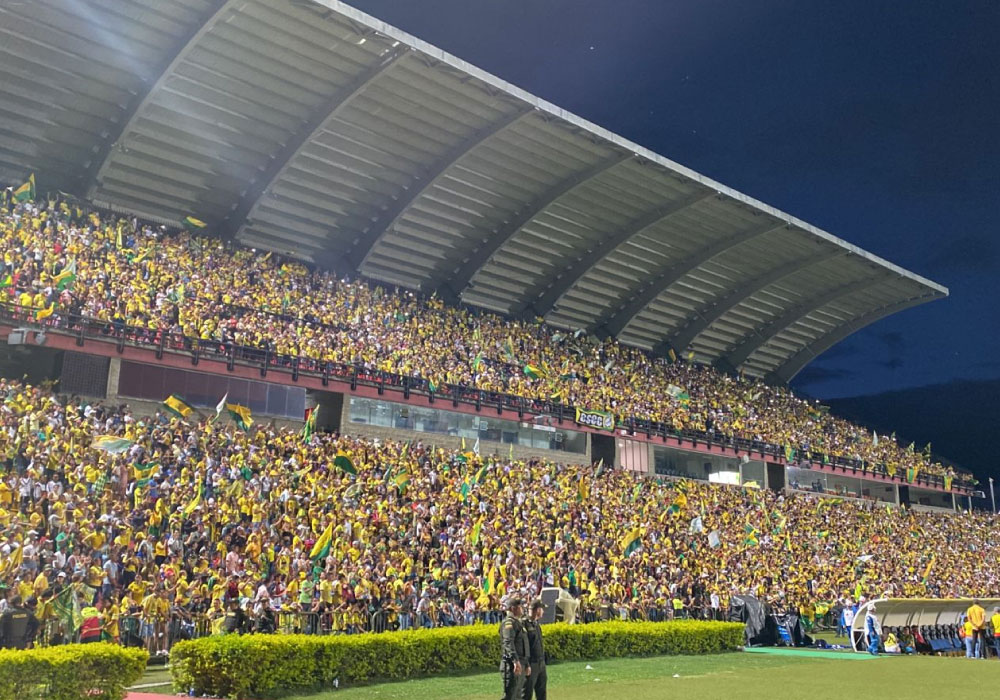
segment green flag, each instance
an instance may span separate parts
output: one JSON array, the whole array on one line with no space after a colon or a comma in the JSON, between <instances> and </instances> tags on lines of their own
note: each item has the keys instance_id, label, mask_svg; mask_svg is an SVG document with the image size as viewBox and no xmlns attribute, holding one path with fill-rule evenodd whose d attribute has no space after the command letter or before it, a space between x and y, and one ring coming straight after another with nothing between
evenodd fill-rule
<instances>
[{"instance_id":1,"label":"green flag","mask_svg":"<svg viewBox=\"0 0 1000 700\"><path fill-rule=\"evenodd\" d=\"M76 271L76 260L71 260L60 273L53 278L53 281L56 285L58 290L62 291L72 287L77 278Z\"/></svg>"},{"instance_id":2,"label":"green flag","mask_svg":"<svg viewBox=\"0 0 1000 700\"><path fill-rule=\"evenodd\" d=\"M333 522L330 522L315 543L310 552L309 558L314 561L324 559L328 555L331 548L333 533Z\"/></svg>"},{"instance_id":3,"label":"green flag","mask_svg":"<svg viewBox=\"0 0 1000 700\"><path fill-rule=\"evenodd\" d=\"M530 364L526 364L523 369L524 374L530 378L535 379L543 378L545 374L544 370L536 366Z\"/></svg>"},{"instance_id":4,"label":"green flag","mask_svg":"<svg viewBox=\"0 0 1000 700\"><path fill-rule=\"evenodd\" d=\"M132 447L133 441L115 436L109 435L100 435L95 438L91 446L96 449L113 454L123 453Z\"/></svg>"},{"instance_id":5,"label":"green flag","mask_svg":"<svg viewBox=\"0 0 1000 700\"><path fill-rule=\"evenodd\" d=\"M32 173L26 182L14 190L13 197L15 202L21 202L32 201L36 198L35 183L35 175Z\"/></svg>"},{"instance_id":6,"label":"green flag","mask_svg":"<svg viewBox=\"0 0 1000 700\"><path fill-rule=\"evenodd\" d=\"M642 532L641 528L637 527L626 533L621 542L621 549L623 557L627 557L642 545Z\"/></svg>"},{"instance_id":7,"label":"green flag","mask_svg":"<svg viewBox=\"0 0 1000 700\"><path fill-rule=\"evenodd\" d=\"M81 608L77 594L73 587L67 586L51 601L52 609L55 616L63 622L72 633L76 632L82 623Z\"/></svg>"},{"instance_id":8,"label":"green flag","mask_svg":"<svg viewBox=\"0 0 1000 700\"><path fill-rule=\"evenodd\" d=\"M319 409L318 405L311 409L300 434L304 443L308 443L315 432L315 426Z\"/></svg>"},{"instance_id":9,"label":"green flag","mask_svg":"<svg viewBox=\"0 0 1000 700\"><path fill-rule=\"evenodd\" d=\"M194 410L193 406L187 403L184 398L176 394L172 394L163 401L164 406L168 411L185 420Z\"/></svg>"},{"instance_id":10,"label":"green flag","mask_svg":"<svg viewBox=\"0 0 1000 700\"><path fill-rule=\"evenodd\" d=\"M407 488L410 483L410 474L405 470L398 472L393 478L393 481L401 494L405 493Z\"/></svg>"},{"instance_id":11,"label":"green flag","mask_svg":"<svg viewBox=\"0 0 1000 700\"><path fill-rule=\"evenodd\" d=\"M357 472L355 465L348 455L340 450L332 463L346 473L356 476Z\"/></svg>"},{"instance_id":12,"label":"green flag","mask_svg":"<svg viewBox=\"0 0 1000 700\"><path fill-rule=\"evenodd\" d=\"M232 418L236 423L239 428L245 432L248 432L253 423L251 415L251 410L247 407L239 404L227 403L226 408Z\"/></svg>"}]
</instances>

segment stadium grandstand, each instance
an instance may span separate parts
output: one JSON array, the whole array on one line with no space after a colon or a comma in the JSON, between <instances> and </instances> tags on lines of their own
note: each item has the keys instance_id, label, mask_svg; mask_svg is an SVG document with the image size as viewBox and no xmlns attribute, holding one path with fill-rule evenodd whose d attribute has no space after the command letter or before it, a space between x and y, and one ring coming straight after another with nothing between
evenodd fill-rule
<instances>
[{"instance_id":1,"label":"stadium grandstand","mask_svg":"<svg viewBox=\"0 0 1000 700\"><path fill-rule=\"evenodd\" d=\"M888 315L947 295L947 289L595 126L337 1L41 2L0 6L0 148L2 280L0 379L0 575L8 601L33 602L42 645L79 638L84 610L95 609L106 637L164 653L173 640L222 631L239 604L259 630L349 633L498 621L503 596L560 585L580 600L580 620L719 617L733 594L749 593L817 621L862 598L990 595L996 591L996 569L976 548L999 533L992 516L951 514L977 491L973 475L939 461L930 450L837 418L786 386L808 362L850 334Z\"/></svg>"}]
</instances>

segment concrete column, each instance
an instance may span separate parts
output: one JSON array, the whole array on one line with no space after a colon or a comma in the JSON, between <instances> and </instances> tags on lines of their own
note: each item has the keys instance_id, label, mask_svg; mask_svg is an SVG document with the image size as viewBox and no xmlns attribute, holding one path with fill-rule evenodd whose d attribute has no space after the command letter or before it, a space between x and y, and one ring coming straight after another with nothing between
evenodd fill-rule
<instances>
[{"instance_id":1,"label":"concrete column","mask_svg":"<svg viewBox=\"0 0 1000 700\"><path fill-rule=\"evenodd\" d=\"M117 401L120 375L121 369L121 358L114 357L110 359L108 370L105 398L110 401Z\"/></svg>"}]
</instances>

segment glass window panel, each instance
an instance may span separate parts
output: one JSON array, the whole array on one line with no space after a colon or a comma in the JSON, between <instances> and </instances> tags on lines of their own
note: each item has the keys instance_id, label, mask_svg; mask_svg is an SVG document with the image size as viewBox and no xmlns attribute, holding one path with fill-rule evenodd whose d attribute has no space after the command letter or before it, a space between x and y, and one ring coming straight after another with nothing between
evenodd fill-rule
<instances>
[{"instance_id":1,"label":"glass window panel","mask_svg":"<svg viewBox=\"0 0 1000 700\"><path fill-rule=\"evenodd\" d=\"M287 394L286 406L287 416L291 418L300 419L304 419L305 410L306 390L302 388L289 388ZM336 421L338 425L341 418L337 417Z\"/></svg>"},{"instance_id":2,"label":"glass window panel","mask_svg":"<svg viewBox=\"0 0 1000 700\"><path fill-rule=\"evenodd\" d=\"M766 468L764 462L754 461L742 462L741 468L743 484L754 483L762 489L765 485L765 474Z\"/></svg>"}]
</instances>

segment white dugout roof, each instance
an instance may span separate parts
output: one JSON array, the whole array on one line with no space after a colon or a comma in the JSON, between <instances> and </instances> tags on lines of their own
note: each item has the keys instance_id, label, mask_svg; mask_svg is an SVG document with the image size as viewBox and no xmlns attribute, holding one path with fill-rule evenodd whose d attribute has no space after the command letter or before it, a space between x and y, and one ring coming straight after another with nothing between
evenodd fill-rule
<instances>
[{"instance_id":1,"label":"white dugout roof","mask_svg":"<svg viewBox=\"0 0 1000 700\"><path fill-rule=\"evenodd\" d=\"M36 171L40 189L63 189L114 208L174 224L189 214L247 245L288 253L321 265L516 316L542 316L554 326L611 334L623 342L659 352L695 353L696 359L787 382L807 363L844 337L890 314L948 295L947 289L596 126L336 0L34 0L0 3L0 181L14 182Z\"/></svg>"}]
</instances>

